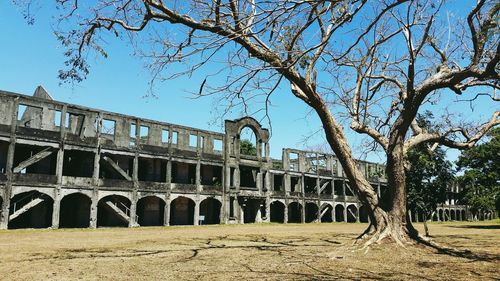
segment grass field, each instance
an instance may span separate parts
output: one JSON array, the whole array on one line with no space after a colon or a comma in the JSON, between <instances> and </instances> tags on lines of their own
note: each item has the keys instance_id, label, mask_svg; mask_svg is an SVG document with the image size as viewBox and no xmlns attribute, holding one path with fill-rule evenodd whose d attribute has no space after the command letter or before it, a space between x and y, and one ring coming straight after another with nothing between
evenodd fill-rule
<instances>
[{"instance_id":1,"label":"grass field","mask_svg":"<svg viewBox=\"0 0 500 281\"><path fill-rule=\"evenodd\" d=\"M352 246L353 238L365 228L367 224L292 224L288 225L270 224L151 228L119 229L31 230L18 230L0 231L0 280L7 280L224 280L413 280L500 280L500 221L475 223L432 223L429 228L436 242L456 248L459 252L441 251L417 245L404 249L386 245L373 247L366 253ZM418 229L422 229L422 224L417 224Z\"/></svg>"}]
</instances>

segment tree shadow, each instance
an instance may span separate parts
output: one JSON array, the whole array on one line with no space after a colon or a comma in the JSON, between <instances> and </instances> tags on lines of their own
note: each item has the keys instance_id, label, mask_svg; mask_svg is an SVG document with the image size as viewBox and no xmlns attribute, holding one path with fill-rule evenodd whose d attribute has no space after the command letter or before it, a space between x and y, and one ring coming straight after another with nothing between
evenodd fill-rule
<instances>
[{"instance_id":1,"label":"tree shadow","mask_svg":"<svg viewBox=\"0 0 500 281\"><path fill-rule=\"evenodd\" d=\"M463 258L475 261L492 262L496 262L500 261L500 255L487 253L475 253L470 250L466 249L459 249L443 246L438 244L434 242L422 240L423 239L418 239L417 242L423 245L431 248L437 251L438 254L447 255L449 256Z\"/></svg>"},{"instance_id":2,"label":"tree shadow","mask_svg":"<svg viewBox=\"0 0 500 281\"><path fill-rule=\"evenodd\" d=\"M462 228L479 229L500 229L500 224L493 224L491 225L456 225L448 226L446 227L458 228Z\"/></svg>"}]
</instances>

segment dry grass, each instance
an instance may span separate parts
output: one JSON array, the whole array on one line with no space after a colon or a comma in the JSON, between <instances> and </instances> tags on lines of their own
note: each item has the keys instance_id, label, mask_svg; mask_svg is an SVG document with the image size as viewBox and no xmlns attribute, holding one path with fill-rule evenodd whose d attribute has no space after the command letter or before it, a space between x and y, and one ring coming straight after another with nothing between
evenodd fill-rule
<instances>
[{"instance_id":1,"label":"dry grass","mask_svg":"<svg viewBox=\"0 0 500 281\"><path fill-rule=\"evenodd\" d=\"M282 225L272 224L122 229L74 230L28 230L0 231L0 280L41 280L45 279L66 280L80 279L89 280L245 280L251 279L266 280L388 280L500 280L500 221L469 223L436 223L429 226L436 242L457 248L458 252L440 251L417 245L406 249L397 248L390 245L380 245L372 248L366 253L352 246L353 238L363 230L366 224L330 224Z\"/></svg>"}]
</instances>

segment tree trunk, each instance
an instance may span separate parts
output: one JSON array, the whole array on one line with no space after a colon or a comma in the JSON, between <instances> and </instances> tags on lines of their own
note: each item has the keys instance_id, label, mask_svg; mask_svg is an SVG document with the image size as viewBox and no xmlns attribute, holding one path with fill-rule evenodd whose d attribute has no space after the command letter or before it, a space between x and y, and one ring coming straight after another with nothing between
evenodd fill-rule
<instances>
[{"instance_id":1,"label":"tree trunk","mask_svg":"<svg viewBox=\"0 0 500 281\"><path fill-rule=\"evenodd\" d=\"M391 149L388 155L387 168L388 186L390 194L390 198L388 204L383 208L377 194L365 176L358 168L342 128L335 122L331 113L324 103L312 104L321 119L327 139L332 149L338 158L351 185L356 190L358 198L361 202L368 210L370 218L370 226L358 237L358 241L365 241L365 247L383 240L391 239L400 245L409 240L418 237L418 233L413 227L406 211L406 197L403 141L401 141Z\"/></svg>"},{"instance_id":2,"label":"tree trunk","mask_svg":"<svg viewBox=\"0 0 500 281\"><path fill-rule=\"evenodd\" d=\"M425 236L428 237L430 236L428 227L427 223L427 219L425 217L423 222L424 226Z\"/></svg>"}]
</instances>

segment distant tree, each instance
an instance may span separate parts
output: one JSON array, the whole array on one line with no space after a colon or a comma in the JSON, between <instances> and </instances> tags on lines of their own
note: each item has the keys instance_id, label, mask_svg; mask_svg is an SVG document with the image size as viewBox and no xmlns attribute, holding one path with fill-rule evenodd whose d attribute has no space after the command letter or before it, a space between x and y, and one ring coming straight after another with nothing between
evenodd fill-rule
<instances>
[{"instance_id":1,"label":"distant tree","mask_svg":"<svg viewBox=\"0 0 500 281\"><path fill-rule=\"evenodd\" d=\"M408 193L408 209L416 211L423 214L424 220L425 235L429 237L429 233L426 221L430 219L438 204L443 203L446 199L447 188L454 178L451 162L445 159L446 155L445 151L440 147L432 147L427 144L421 144L408 151L407 158L407 164L406 181ZM434 115L428 111L416 118L420 126L432 131L429 126Z\"/></svg>"},{"instance_id":2,"label":"distant tree","mask_svg":"<svg viewBox=\"0 0 500 281\"><path fill-rule=\"evenodd\" d=\"M464 203L469 205L474 217L477 217L479 210L495 210L500 213L500 128L496 128L488 134L489 140L471 149L462 152L457 163L458 169L464 171L464 175L459 177L459 182L462 187L462 192Z\"/></svg>"},{"instance_id":3,"label":"distant tree","mask_svg":"<svg viewBox=\"0 0 500 281\"><path fill-rule=\"evenodd\" d=\"M244 139L240 141L240 153L246 155L256 156L257 154L256 148L254 144L250 140Z\"/></svg>"},{"instance_id":4,"label":"distant tree","mask_svg":"<svg viewBox=\"0 0 500 281\"><path fill-rule=\"evenodd\" d=\"M471 148L487 131L500 123L500 111L493 113L490 118L470 124L445 111L444 118L436 118L433 133L419 127L415 119L424 107L443 111L443 97L458 99L455 108L461 107L460 102L470 104L489 101L499 101L493 90L498 88L500 54L498 17L500 6L497 1L480 0L460 6L441 0L343 0L331 1L198 0L174 1L152 0L99 0L93 1L57 0L61 14L57 35L66 50L68 68L58 74L62 80L81 81L90 72L89 52L107 57L106 44L112 36L135 40L132 45L138 47L137 53L149 59L153 80L169 79L201 70L206 76L198 91L200 96L211 95L217 97L219 106L228 107L241 106L245 113L255 107L249 114L263 112L263 118L269 118L270 97L278 87L289 87L288 95L304 102L319 119L330 147L337 157L350 184L367 210L371 222L359 239L366 246L385 240L402 244L420 238L407 217L407 195L405 179L406 153L412 148L425 143L438 144L459 149ZM373 140L374 146L386 155L387 200L383 203L357 164L345 132L346 128ZM216 75L225 79L212 79ZM180 67L169 67L177 63Z\"/></svg>"}]
</instances>

